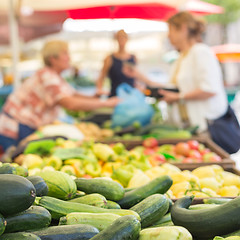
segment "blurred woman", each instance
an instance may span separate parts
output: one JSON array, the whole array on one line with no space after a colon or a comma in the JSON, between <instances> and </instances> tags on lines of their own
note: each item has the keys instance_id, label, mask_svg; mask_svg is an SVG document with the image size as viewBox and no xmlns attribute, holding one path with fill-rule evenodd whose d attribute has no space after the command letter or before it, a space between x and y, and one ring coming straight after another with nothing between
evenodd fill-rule
<instances>
[{"instance_id":1,"label":"blurred woman","mask_svg":"<svg viewBox=\"0 0 240 240\"><path fill-rule=\"evenodd\" d=\"M172 115L181 117L175 120L181 120L187 122L194 126L198 125L200 131L208 130L213 140L224 149L230 153L236 152L240 146L240 130L238 122L234 113L228 104L223 81L220 65L212 50L202 42L202 35L205 29L205 23L200 19L187 12L181 12L171 17L168 21L169 29L169 38L171 43L180 53L180 57L175 63L171 77L171 82L177 86L180 92L177 93L160 90L160 93L164 96L163 100L172 105L172 109L178 110L179 114Z\"/></svg>"},{"instance_id":2,"label":"blurred woman","mask_svg":"<svg viewBox=\"0 0 240 240\"><path fill-rule=\"evenodd\" d=\"M96 82L97 90L97 95L106 94L103 90L103 85L105 77L108 76L110 79L110 96L115 96L117 87L122 83L128 83L131 87L136 87L137 83L136 80L138 79L143 82L150 85L154 84L143 75L139 71L136 77L131 76L131 71L135 68L133 67L137 64L137 60L135 55L131 54L126 50L126 46L128 41L128 37L127 33L123 30L119 30L114 36L118 44L118 50L114 53L106 57L104 61L103 67L99 76Z\"/></svg>"},{"instance_id":3,"label":"blurred woman","mask_svg":"<svg viewBox=\"0 0 240 240\"><path fill-rule=\"evenodd\" d=\"M85 111L93 110L100 107L113 107L117 105L119 101L119 99L115 97L103 101L97 98L89 97L81 95L64 80L60 75L62 71L70 67L70 60L67 43L62 41L50 41L45 44L42 51L42 55L45 67L36 72L33 76L24 81L22 85L11 94L9 96L0 115L0 145L5 150L12 145L16 145L24 138L32 133L39 127L52 122L58 117L59 108L62 107L71 110L87 110Z\"/></svg>"},{"instance_id":4,"label":"blurred woman","mask_svg":"<svg viewBox=\"0 0 240 240\"><path fill-rule=\"evenodd\" d=\"M175 84L181 92L177 93L161 90L161 94L164 95L163 100L171 104L174 103L184 103L185 110L180 108L180 115L183 120L187 120L192 125L198 125L201 132L202 131L207 129L207 120L213 120L218 118L223 115L227 110L227 99L224 88L220 65L214 54L209 47L201 42L201 38L205 28L205 22L198 18L187 12L181 12L168 19L169 31L169 38L171 43L180 53L179 59L175 62L171 76L171 83Z\"/></svg>"}]
</instances>

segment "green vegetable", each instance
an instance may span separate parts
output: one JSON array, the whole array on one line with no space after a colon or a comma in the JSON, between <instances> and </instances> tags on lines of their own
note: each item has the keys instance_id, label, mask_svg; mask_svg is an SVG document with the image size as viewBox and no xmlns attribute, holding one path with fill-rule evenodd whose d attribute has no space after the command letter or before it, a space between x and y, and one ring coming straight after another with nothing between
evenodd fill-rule
<instances>
[{"instance_id":1,"label":"green vegetable","mask_svg":"<svg viewBox=\"0 0 240 240\"><path fill-rule=\"evenodd\" d=\"M50 211L54 211L53 212L58 214L58 216L63 216L68 214L72 212L78 212L99 213L111 213L116 214L121 216L128 215L134 215L139 219L140 219L139 215L135 212L131 210L115 209L109 209L101 208L75 202L65 201L59 199L46 196L41 197L43 198L38 199L38 205L44 207Z\"/></svg>"},{"instance_id":2,"label":"green vegetable","mask_svg":"<svg viewBox=\"0 0 240 240\"><path fill-rule=\"evenodd\" d=\"M34 230L43 228L49 226L51 221L51 215L48 210L42 207L38 206L31 206L30 208L24 211L19 213L5 218L7 222L7 227L6 225L5 233L17 232L21 231Z\"/></svg>"},{"instance_id":3,"label":"green vegetable","mask_svg":"<svg viewBox=\"0 0 240 240\"><path fill-rule=\"evenodd\" d=\"M118 203L122 208L130 208L144 199L149 196L157 193L164 194L170 188L172 184L172 180L169 176L165 175L157 178L151 181L145 185L134 189L131 191L125 192L125 193L124 197L120 200L119 199Z\"/></svg>"},{"instance_id":4,"label":"green vegetable","mask_svg":"<svg viewBox=\"0 0 240 240\"><path fill-rule=\"evenodd\" d=\"M159 219L163 217L167 212L169 207L169 203L167 199L164 195L158 194L154 194L146 198L139 203L133 206L133 207L129 209L132 210L138 213L141 219L141 225L143 228L151 225Z\"/></svg>"},{"instance_id":5,"label":"green vegetable","mask_svg":"<svg viewBox=\"0 0 240 240\"><path fill-rule=\"evenodd\" d=\"M9 233L3 234L0 238L0 240L42 240L36 235L31 233L23 232L18 232L16 233Z\"/></svg>"},{"instance_id":6,"label":"green vegetable","mask_svg":"<svg viewBox=\"0 0 240 240\"><path fill-rule=\"evenodd\" d=\"M164 227L149 228L143 229L140 233L139 240L192 240L192 237L188 230L180 226L166 226Z\"/></svg>"},{"instance_id":7,"label":"green vegetable","mask_svg":"<svg viewBox=\"0 0 240 240\"><path fill-rule=\"evenodd\" d=\"M192 211L187 209L191 204L194 197L185 197L180 199L175 202L171 210L171 216L172 220L175 225L182 226L188 229L194 237L201 239L201 238L205 239L210 238L216 236L220 236L224 234L227 234L239 229L240 201L240 196L224 204L214 207L205 209L197 210Z\"/></svg>"},{"instance_id":8,"label":"green vegetable","mask_svg":"<svg viewBox=\"0 0 240 240\"><path fill-rule=\"evenodd\" d=\"M78 224L74 225L67 225L53 226L36 231L32 232L30 232L38 236L43 240L71 240L75 239L88 240L94 237L99 231L94 227L89 225L83 224Z\"/></svg>"},{"instance_id":9,"label":"green vegetable","mask_svg":"<svg viewBox=\"0 0 240 240\"><path fill-rule=\"evenodd\" d=\"M87 157L85 153L84 149L80 148L58 148L53 152L53 156L55 156L63 160L70 159L75 159L73 158L82 159L88 159L89 161L93 159Z\"/></svg>"},{"instance_id":10,"label":"green vegetable","mask_svg":"<svg viewBox=\"0 0 240 240\"><path fill-rule=\"evenodd\" d=\"M28 176L27 179L34 185L36 192L36 196L40 197L43 196L47 195L48 193L48 187L46 183L42 177L38 176Z\"/></svg>"},{"instance_id":11,"label":"green vegetable","mask_svg":"<svg viewBox=\"0 0 240 240\"><path fill-rule=\"evenodd\" d=\"M109 226L102 231L90 240L137 240L138 238L141 227L140 223L135 216L131 215L127 215L129 216L123 216L117 219Z\"/></svg>"},{"instance_id":12,"label":"green vegetable","mask_svg":"<svg viewBox=\"0 0 240 240\"><path fill-rule=\"evenodd\" d=\"M124 195L124 189L121 184L118 183L112 180L110 180L102 178L96 178L90 179L80 178L76 178L75 181L78 190L82 191L88 194L91 193L98 193L107 198L105 199L116 201L120 200Z\"/></svg>"},{"instance_id":13,"label":"green vegetable","mask_svg":"<svg viewBox=\"0 0 240 240\"><path fill-rule=\"evenodd\" d=\"M0 214L0 235L2 235L4 233L5 229L7 223L3 216Z\"/></svg>"},{"instance_id":14,"label":"green vegetable","mask_svg":"<svg viewBox=\"0 0 240 240\"><path fill-rule=\"evenodd\" d=\"M64 217L60 218L60 225L66 225L83 224L87 224L97 228L100 232L101 231L106 228L117 219L121 217L120 216L115 214L109 213L86 213L74 212L66 215L66 217Z\"/></svg>"},{"instance_id":15,"label":"green vegetable","mask_svg":"<svg viewBox=\"0 0 240 240\"><path fill-rule=\"evenodd\" d=\"M9 215L15 214L23 211L30 207L33 203L35 199L36 193L36 191L33 185L30 181L25 178L21 176L10 174L0 174L0 212L5 217Z\"/></svg>"},{"instance_id":16,"label":"green vegetable","mask_svg":"<svg viewBox=\"0 0 240 240\"><path fill-rule=\"evenodd\" d=\"M46 155L50 154L52 149L56 146L56 145L55 141L51 140L37 140L39 141L35 141L28 143L28 144L24 151L24 154L31 154Z\"/></svg>"},{"instance_id":17,"label":"green vegetable","mask_svg":"<svg viewBox=\"0 0 240 240\"><path fill-rule=\"evenodd\" d=\"M70 202L74 202L90 205L98 207L105 207L107 205L107 201L105 197L99 194L95 193L91 194L90 194L80 197L69 200Z\"/></svg>"}]
</instances>

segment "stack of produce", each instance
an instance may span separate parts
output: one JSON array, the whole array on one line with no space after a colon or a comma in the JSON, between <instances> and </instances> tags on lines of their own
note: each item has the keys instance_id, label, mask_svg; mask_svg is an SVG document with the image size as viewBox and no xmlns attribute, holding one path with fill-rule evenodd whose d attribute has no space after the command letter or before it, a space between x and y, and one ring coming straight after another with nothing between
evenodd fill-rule
<instances>
[{"instance_id":1,"label":"stack of produce","mask_svg":"<svg viewBox=\"0 0 240 240\"><path fill-rule=\"evenodd\" d=\"M10 171L12 165L5 165L0 175L0 193L0 240L24 239L29 240L71 240L84 239L101 240L99 239L110 240L128 239L135 240L186 240L199 239L206 240L211 239L218 240L222 239L233 240L239 240L240 232L239 218L240 210L240 197L233 200L229 199L207 199L204 204L190 206L193 199L192 195L177 200L174 204L165 194L172 185L172 179L166 175L156 178L143 186L132 189L125 189L118 183L110 179L102 178L87 179L83 178L73 178L65 173L58 171L40 171L37 175L29 177L27 171L21 171L26 177L15 175L14 166L11 174L5 172Z\"/></svg>"}]
</instances>

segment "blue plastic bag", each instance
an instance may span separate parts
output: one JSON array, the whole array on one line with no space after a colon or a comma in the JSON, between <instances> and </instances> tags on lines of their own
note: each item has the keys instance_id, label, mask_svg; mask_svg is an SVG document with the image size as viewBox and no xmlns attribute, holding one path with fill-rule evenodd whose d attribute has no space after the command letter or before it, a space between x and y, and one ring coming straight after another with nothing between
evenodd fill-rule
<instances>
[{"instance_id":1,"label":"blue plastic bag","mask_svg":"<svg viewBox=\"0 0 240 240\"><path fill-rule=\"evenodd\" d=\"M112 117L112 127L120 126L122 127L126 127L131 126L134 122L138 121L142 126L149 124L154 113L154 111L153 107L146 102L144 94L142 93L137 89L132 87L128 84L127 83L123 83L118 86L117 90L117 96L122 100L115 108Z\"/></svg>"}]
</instances>

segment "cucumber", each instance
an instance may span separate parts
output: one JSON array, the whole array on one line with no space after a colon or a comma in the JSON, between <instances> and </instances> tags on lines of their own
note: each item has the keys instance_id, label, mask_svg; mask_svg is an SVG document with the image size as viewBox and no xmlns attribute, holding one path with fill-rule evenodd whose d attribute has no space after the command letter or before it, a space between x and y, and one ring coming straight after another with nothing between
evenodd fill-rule
<instances>
[{"instance_id":1,"label":"cucumber","mask_svg":"<svg viewBox=\"0 0 240 240\"><path fill-rule=\"evenodd\" d=\"M90 194L80 197L69 200L69 202L74 202L81 203L93 206L100 207L105 207L105 206L107 203L107 201L105 197L97 193L92 193L94 194Z\"/></svg>"},{"instance_id":2,"label":"cucumber","mask_svg":"<svg viewBox=\"0 0 240 240\"><path fill-rule=\"evenodd\" d=\"M84 204L67 201L65 201L58 199L46 196L42 196L44 197L40 198L38 204L43 207L44 207L49 210L57 213L61 215L62 216L66 215L72 212L79 212L98 213L111 213L116 214L121 216L128 215L135 215L140 220L140 216L135 212L131 210L115 209L106 209L92 206Z\"/></svg>"},{"instance_id":3,"label":"cucumber","mask_svg":"<svg viewBox=\"0 0 240 240\"><path fill-rule=\"evenodd\" d=\"M203 199L204 204L223 204L232 200L232 198L205 198L207 199Z\"/></svg>"},{"instance_id":4,"label":"cucumber","mask_svg":"<svg viewBox=\"0 0 240 240\"><path fill-rule=\"evenodd\" d=\"M51 215L48 210L42 207L38 206L31 206L30 208L20 213L6 217L7 225L5 231L7 233L14 232L18 232L22 231L40 229L49 226L51 222Z\"/></svg>"},{"instance_id":5,"label":"cucumber","mask_svg":"<svg viewBox=\"0 0 240 240\"><path fill-rule=\"evenodd\" d=\"M123 216L114 221L111 225L92 238L91 240L137 240L141 229L141 225L140 223L135 216L131 215L127 216Z\"/></svg>"},{"instance_id":6,"label":"cucumber","mask_svg":"<svg viewBox=\"0 0 240 240\"><path fill-rule=\"evenodd\" d=\"M3 234L1 237L0 235L0 240L42 240L36 235L31 233L23 232L19 232L15 233L9 233Z\"/></svg>"},{"instance_id":7,"label":"cucumber","mask_svg":"<svg viewBox=\"0 0 240 240\"><path fill-rule=\"evenodd\" d=\"M64 217L60 218L60 225L66 225L83 224L87 224L95 227L100 231L101 231L106 228L113 222L118 218L121 216L115 214L109 213L79 213L74 212L76 213L71 213L66 215L66 217Z\"/></svg>"},{"instance_id":8,"label":"cucumber","mask_svg":"<svg viewBox=\"0 0 240 240\"><path fill-rule=\"evenodd\" d=\"M78 224L74 225L66 225L54 226L50 227L40 230L32 232L30 232L38 236L43 240L88 240L92 238L97 234L100 232L94 227L89 225L81 224Z\"/></svg>"},{"instance_id":9,"label":"cucumber","mask_svg":"<svg viewBox=\"0 0 240 240\"><path fill-rule=\"evenodd\" d=\"M194 204L196 205L192 205L188 208L191 210L197 210L204 209L208 209L218 206L217 204Z\"/></svg>"},{"instance_id":10,"label":"cucumber","mask_svg":"<svg viewBox=\"0 0 240 240\"><path fill-rule=\"evenodd\" d=\"M10 164L8 163L3 163L0 167L0 174L17 174L16 168Z\"/></svg>"},{"instance_id":11,"label":"cucumber","mask_svg":"<svg viewBox=\"0 0 240 240\"><path fill-rule=\"evenodd\" d=\"M107 202L104 207L104 208L109 209L121 209L120 205L117 203L113 201L107 200Z\"/></svg>"},{"instance_id":12,"label":"cucumber","mask_svg":"<svg viewBox=\"0 0 240 240\"><path fill-rule=\"evenodd\" d=\"M125 193L124 197L117 203L123 208L130 208L138 203L147 197L154 194L158 193L163 194L168 191L168 190L171 186L173 182L171 178L169 176L165 175L157 178L151 181L145 185L137 188L131 191Z\"/></svg>"},{"instance_id":13,"label":"cucumber","mask_svg":"<svg viewBox=\"0 0 240 240\"><path fill-rule=\"evenodd\" d=\"M7 223L4 217L0 214L0 235L2 235L3 234L5 230L6 224Z\"/></svg>"},{"instance_id":14,"label":"cucumber","mask_svg":"<svg viewBox=\"0 0 240 240\"><path fill-rule=\"evenodd\" d=\"M160 194L154 194L146 198L131 208L129 209L138 213L141 219L141 225L143 228L151 225L159 219L163 217L167 212L169 207L169 202L165 196Z\"/></svg>"},{"instance_id":15,"label":"cucumber","mask_svg":"<svg viewBox=\"0 0 240 240\"><path fill-rule=\"evenodd\" d=\"M78 190L82 191L88 194L93 193L98 193L104 196L108 200L117 201L123 198L124 194L124 189L121 184L117 183L116 181L100 178L87 179L85 178L76 178L75 181Z\"/></svg>"},{"instance_id":16,"label":"cucumber","mask_svg":"<svg viewBox=\"0 0 240 240\"><path fill-rule=\"evenodd\" d=\"M158 225L171 221L171 215L172 214L168 213L166 215L160 218L156 221L153 223L152 227Z\"/></svg>"},{"instance_id":17,"label":"cucumber","mask_svg":"<svg viewBox=\"0 0 240 240\"><path fill-rule=\"evenodd\" d=\"M199 239L207 239L216 236L227 234L237 230L240 228L240 217L239 219L240 211L240 196L224 204L208 209L194 210L194 211L186 209L192 204L193 197L187 196L176 201L172 208L171 212L171 216L172 220L175 225L182 226L189 230L193 236Z\"/></svg>"},{"instance_id":18,"label":"cucumber","mask_svg":"<svg viewBox=\"0 0 240 240\"><path fill-rule=\"evenodd\" d=\"M0 213L4 216L12 215L23 211L29 208L33 203L35 199L36 193L36 191L32 183L27 179L21 176L10 174L0 174L0 208Z\"/></svg>"},{"instance_id":19,"label":"cucumber","mask_svg":"<svg viewBox=\"0 0 240 240\"><path fill-rule=\"evenodd\" d=\"M38 176L28 176L27 178L34 186L36 190L36 196L40 197L42 196L46 196L48 193L48 187L46 183L42 177Z\"/></svg>"}]
</instances>

